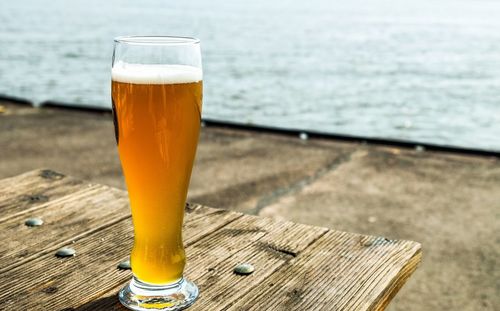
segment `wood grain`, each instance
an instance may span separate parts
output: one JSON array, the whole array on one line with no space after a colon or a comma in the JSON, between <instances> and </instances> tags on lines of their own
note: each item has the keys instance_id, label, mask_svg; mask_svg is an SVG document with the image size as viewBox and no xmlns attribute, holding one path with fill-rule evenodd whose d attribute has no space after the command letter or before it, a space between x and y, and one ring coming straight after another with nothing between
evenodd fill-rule
<instances>
[{"instance_id":1,"label":"wood grain","mask_svg":"<svg viewBox=\"0 0 500 311\"><path fill-rule=\"evenodd\" d=\"M222 310L241 298L243 294L255 287L282 266L286 264L305 250L308 246L325 233L328 229L297 224L289 222L276 222L268 219L245 216L231 225L237 227L219 229L220 235L214 234L214 245L224 245L223 240L233 240L232 232L254 232L252 240L250 235L245 238L241 246L230 249L223 246L221 251L230 254L223 257L217 262L212 262L205 266L205 271L191 268L187 271L193 271L194 280L199 286L202 293L198 303L193 306L191 310ZM248 276L237 275L232 271L236 265L245 262L251 263L255 268L255 272ZM224 243L231 245L230 241ZM204 250L198 250L199 254Z\"/></svg>"},{"instance_id":2,"label":"wood grain","mask_svg":"<svg viewBox=\"0 0 500 311\"><path fill-rule=\"evenodd\" d=\"M13 217L18 214L36 210L39 206L58 199L77 190L82 189L83 181L46 169L39 169L6 179L0 180L0 222Z\"/></svg>"},{"instance_id":3,"label":"wood grain","mask_svg":"<svg viewBox=\"0 0 500 311\"><path fill-rule=\"evenodd\" d=\"M191 204L186 205L184 234L188 263L185 274L200 287L201 295L191 310L383 310L416 268L421 259L420 244L414 242L390 240L382 237L367 236L258 217ZM118 303L116 293L131 277L131 272L117 270L117 264L128 257L133 239L133 233L126 192L101 185L89 185L50 170L38 170L0 181L0 238L7 242L0 249L0 310L127 310ZM254 274L246 276L233 274L234 266L244 261L255 266ZM55 249L69 245L77 250L76 257L61 259L54 256ZM24 219L33 216L42 217L46 222L42 227L29 228L24 225ZM22 197L36 192L46 194L50 199L43 202L24 202Z\"/></svg>"},{"instance_id":4,"label":"wood grain","mask_svg":"<svg viewBox=\"0 0 500 311\"><path fill-rule=\"evenodd\" d=\"M71 243L75 239L90 232L96 231L130 215L127 199L123 191L105 186L99 185L82 189L59 199L46 203L35 211L28 213L18 214L14 217L0 223L0 239L7 242L7 248L2 248L0 256L0 272L11 269L33 258L55 250L65 244ZM41 217L45 223L39 227L27 227L24 223L27 217Z\"/></svg>"},{"instance_id":5,"label":"wood grain","mask_svg":"<svg viewBox=\"0 0 500 311\"><path fill-rule=\"evenodd\" d=\"M285 222L278 222L265 218L245 215L239 218L193 244L187 247L188 265L185 274L198 285L202 293L198 301L190 310L221 310L236 300L248 290L256 285L259 281L272 274L277 268L296 256L315 240L325 233L327 229ZM124 284L120 284L99 298L82 306L80 310L127 310L120 305L116 303L116 293ZM237 263L250 261L257 268L255 273L247 277L235 275L232 270Z\"/></svg>"},{"instance_id":6,"label":"wood grain","mask_svg":"<svg viewBox=\"0 0 500 311\"><path fill-rule=\"evenodd\" d=\"M412 242L388 240L384 238L364 236L331 230L294 260L257 286L227 310L262 310L266 308L270 310L378 310L386 305L374 302L381 300L382 293L392 284L396 284L405 281L404 276L399 273L402 269L414 270L420 258L420 244Z\"/></svg>"},{"instance_id":7,"label":"wood grain","mask_svg":"<svg viewBox=\"0 0 500 311\"><path fill-rule=\"evenodd\" d=\"M106 292L131 279L130 272L117 270L117 264L126 258L130 252L133 239L132 224L129 217L92 234L77 239L67 245L78 251L75 257L61 259L54 256L54 252L45 254L24 265L16 267L2 273L4 281L0 286L0 310L11 308L15 306L24 310L57 310L70 307L75 308L88 302ZM186 223L190 229L186 230L185 239L187 244L191 244L208 234L241 216L237 213L227 212L221 213L213 209L206 208L201 211L205 217L195 217L192 224L188 216Z\"/></svg>"}]
</instances>

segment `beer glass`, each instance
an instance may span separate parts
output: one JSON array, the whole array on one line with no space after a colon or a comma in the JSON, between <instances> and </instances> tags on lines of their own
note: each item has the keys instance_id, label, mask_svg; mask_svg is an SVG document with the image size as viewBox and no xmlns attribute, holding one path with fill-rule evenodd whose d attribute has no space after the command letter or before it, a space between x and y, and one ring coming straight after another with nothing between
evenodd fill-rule
<instances>
[{"instance_id":1,"label":"beer glass","mask_svg":"<svg viewBox=\"0 0 500 311\"><path fill-rule=\"evenodd\" d=\"M182 238L182 230L185 202L199 135L202 101L202 72L199 40L193 38L158 36L133 36L115 38L112 66L112 102L116 141L129 195L134 231L134 243L130 258L133 278L119 293L120 303L133 310L181 310L192 304L198 296L198 287L182 276L186 260Z\"/></svg>"}]
</instances>

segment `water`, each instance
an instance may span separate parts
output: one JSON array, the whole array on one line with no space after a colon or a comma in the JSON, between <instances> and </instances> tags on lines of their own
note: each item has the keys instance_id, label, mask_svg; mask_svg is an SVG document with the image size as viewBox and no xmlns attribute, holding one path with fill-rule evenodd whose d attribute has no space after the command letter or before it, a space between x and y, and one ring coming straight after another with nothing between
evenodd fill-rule
<instances>
[{"instance_id":1,"label":"water","mask_svg":"<svg viewBox=\"0 0 500 311\"><path fill-rule=\"evenodd\" d=\"M238 122L307 129L328 132L389 138L407 139L441 144L500 150L500 1L448 0L377 0L245 1L200 0L182 1L148 0L144 1L50 0L1 1L0 10L0 93L27 98L39 103L45 100L55 100L83 105L110 106L109 94L110 62L113 37L126 34L169 34L195 36L202 40L205 75L204 117Z\"/></svg>"}]
</instances>

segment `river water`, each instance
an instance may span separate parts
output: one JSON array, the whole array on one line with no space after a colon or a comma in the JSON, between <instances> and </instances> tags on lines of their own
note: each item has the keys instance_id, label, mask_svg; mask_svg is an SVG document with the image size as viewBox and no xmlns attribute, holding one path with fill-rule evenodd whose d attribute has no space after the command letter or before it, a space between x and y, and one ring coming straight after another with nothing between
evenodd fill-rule
<instances>
[{"instance_id":1,"label":"river water","mask_svg":"<svg viewBox=\"0 0 500 311\"><path fill-rule=\"evenodd\" d=\"M0 94L23 97L38 103L49 100L86 105L110 107L109 93L110 63L113 36L133 34L159 34L195 36L201 39L203 51L205 95L203 117L238 122L375 137L405 139L448 145L500 150L500 0L379 0L241 1L203 0L181 1L147 0L140 1L114 0L101 1L93 0L17 0L0 2Z\"/></svg>"}]
</instances>

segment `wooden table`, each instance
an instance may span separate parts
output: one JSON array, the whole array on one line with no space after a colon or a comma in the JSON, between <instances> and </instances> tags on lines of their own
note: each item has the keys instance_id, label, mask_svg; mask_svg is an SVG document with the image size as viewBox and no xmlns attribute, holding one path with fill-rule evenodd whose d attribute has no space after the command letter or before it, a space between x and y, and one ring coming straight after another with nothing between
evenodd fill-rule
<instances>
[{"instance_id":1,"label":"wooden table","mask_svg":"<svg viewBox=\"0 0 500 311\"><path fill-rule=\"evenodd\" d=\"M421 258L420 243L350 233L253 216L190 204L186 207L185 232L188 260L186 275L200 287L201 297L189 310L383 310L417 266ZM37 170L0 181L0 235L3 242L0 251L0 310L125 310L117 301L117 292L131 277L131 271L118 269L117 264L128 257L133 240L133 234L126 192L103 185L86 183L50 170ZM255 272L247 277L233 274L234 265L248 261L256 267ZM54 253L63 246L73 247L77 252L74 257L58 258ZM41 217L45 223L38 227L29 227L24 224L29 217Z\"/></svg>"}]
</instances>

